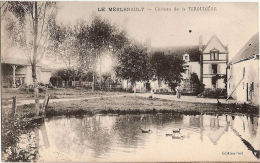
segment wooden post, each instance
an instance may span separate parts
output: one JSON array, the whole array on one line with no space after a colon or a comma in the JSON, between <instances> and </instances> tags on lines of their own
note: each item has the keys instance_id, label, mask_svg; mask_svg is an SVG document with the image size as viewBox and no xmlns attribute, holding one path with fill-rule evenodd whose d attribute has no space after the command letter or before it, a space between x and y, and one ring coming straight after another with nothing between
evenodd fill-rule
<instances>
[{"instance_id":1,"label":"wooden post","mask_svg":"<svg viewBox=\"0 0 260 163\"><path fill-rule=\"evenodd\" d=\"M40 110L39 103L39 99L37 97L35 100L35 104L36 116L39 116Z\"/></svg>"},{"instance_id":2,"label":"wooden post","mask_svg":"<svg viewBox=\"0 0 260 163\"><path fill-rule=\"evenodd\" d=\"M13 117L16 113L17 105L16 100L16 96L12 97L13 102L12 100L12 112L11 113Z\"/></svg>"},{"instance_id":3,"label":"wooden post","mask_svg":"<svg viewBox=\"0 0 260 163\"><path fill-rule=\"evenodd\" d=\"M43 103L42 111L44 116L46 115L46 113L48 105L50 95L46 95Z\"/></svg>"}]
</instances>

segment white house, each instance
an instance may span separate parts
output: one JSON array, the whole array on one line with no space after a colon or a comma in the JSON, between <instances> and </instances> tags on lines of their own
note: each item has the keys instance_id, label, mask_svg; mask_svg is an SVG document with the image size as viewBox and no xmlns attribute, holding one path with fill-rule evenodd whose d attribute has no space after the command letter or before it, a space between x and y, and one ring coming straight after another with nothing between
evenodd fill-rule
<instances>
[{"instance_id":1,"label":"white house","mask_svg":"<svg viewBox=\"0 0 260 163\"><path fill-rule=\"evenodd\" d=\"M231 61L229 64L228 75L228 86L227 88L228 96L233 98L239 102L243 102L250 103L257 105L259 105L259 36L257 32L250 40L249 40L235 56Z\"/></svg>"},{"instance_id":2,"label":"white house","mask_svg":"<svg viewBox=\"0 0 260 163\"><path fill-rule=\"evenodd\" d=\"M224 46L221 41L220 41L216 35L213 35L206 45L202 48L202 57L201 61L202 65L202 80L204 85L205 83L205 88L209 88L213 89L218 88L224 89L226 85L224 81L224 77L227 73L226 72L228 60L228 51L227 46ZM218 79L214 78L214 76L218 76L223 77Z\"/></svg>"}]
</instances>

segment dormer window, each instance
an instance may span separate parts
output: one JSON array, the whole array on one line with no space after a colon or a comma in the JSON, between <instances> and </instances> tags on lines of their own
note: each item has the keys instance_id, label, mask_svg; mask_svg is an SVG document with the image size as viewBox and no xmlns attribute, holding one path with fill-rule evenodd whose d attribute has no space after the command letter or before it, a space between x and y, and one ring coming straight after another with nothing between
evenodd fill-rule
<instances>
[{"instance_id":1,"label":"dormer window","mask_svg":"<svg viewBox=\"0 0 260 163\"><path fill-rule=\"evenodd\" d=\"M189 54L184 54L183 56L183 60L186 62L189 62Z\"/></svg>"},{"instance_id":2,"label":"dormer window","mask_svg":"<svg viewBox=\"0 0 260 163\"><path fill-rule=\"evenodd\" d=\"M215 49L214 49L210 51L210 60L219 60L219 51Z\"/></svg>"}]
</instances>

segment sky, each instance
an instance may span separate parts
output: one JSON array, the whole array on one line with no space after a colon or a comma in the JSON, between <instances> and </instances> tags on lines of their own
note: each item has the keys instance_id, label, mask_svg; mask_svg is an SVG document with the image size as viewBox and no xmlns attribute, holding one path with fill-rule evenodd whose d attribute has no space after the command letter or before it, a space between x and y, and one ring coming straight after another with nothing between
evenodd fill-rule
<instances>
[{"instance_id":1,"label":"sky","mask_svg":"<svg viewBox=\"0 0 260 163\"><path fill-rule=\"evenodd\" d=\"M258 4L253 2L249 3L225 3L221 2L215 3L200 3L164 2L98 2L58 2L58 12L57 19L60 23L74 25L80 18L90 22L94 15L99 15L111 21L111 23L126 31L129 38L133 39L140 42L144 42L150 39L152 47L191 45L197 45L200 34L203 39L203 44L206 44L212 35L216 34L224 45L228 45L230 60L254 34L258 32ZM108 11L108 7L135 8L143 9L143 11ZM211 11L195 11L190 9L194 7L209 7ZM97 10L103 7L107 11L99 11ZM177 11L173 10L176 8L180 9ZM182 10L184 7L185 11Z\"/></svg>"}]
</instances>

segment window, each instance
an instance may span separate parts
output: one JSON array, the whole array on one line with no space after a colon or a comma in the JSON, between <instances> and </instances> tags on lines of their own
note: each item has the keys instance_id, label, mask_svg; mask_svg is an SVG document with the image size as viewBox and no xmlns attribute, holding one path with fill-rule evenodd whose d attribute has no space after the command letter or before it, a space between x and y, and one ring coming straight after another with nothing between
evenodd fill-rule
<instances>
[{"instance_id":1,"label":"window","mask_svg":"<svg viewBox=\"0 0 260 163\"><path fill-rule=\"evenodd\" d=\"M251 89L249 90L254 91L254 82L252 82L251 85Z\"/></svg>"},{"instance_id":2,"label":"window","mask_svg":"<svg viewBox=\"0 0 260 163\"><path fill-rule=\"evenodd\" d=\"M210 53L210 60L219 60L219 51L215 50L212 50Z\"/></svg>"},{"instance_id":3,"label":"window","mask_svg":"<svg viewBox=\"0 0 260 163\"><path fill-rule=\"evenodd\" d=\"M183 56L183 60L186 62L189 62L189 54L184 54Z\"/></svg>"},{"instance_id":4,"label":"window","mask_svg":"<svg viewBox=\"0 0 260 163\"><path fill-rule=\"evenodd\" d=\"M212 72L213 74L217 74L217 64L212 64Z\"/></svg>"}]
</instances>

